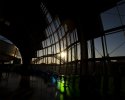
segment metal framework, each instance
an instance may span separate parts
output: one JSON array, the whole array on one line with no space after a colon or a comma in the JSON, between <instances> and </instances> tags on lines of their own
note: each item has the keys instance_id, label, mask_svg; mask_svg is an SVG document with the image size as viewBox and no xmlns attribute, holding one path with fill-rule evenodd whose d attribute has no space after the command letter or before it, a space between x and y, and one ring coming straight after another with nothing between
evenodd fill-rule
<instances>
[{"instance_id":1,"label":"metal framework","mask_svg":"<svg viewBox=\"0 0 125 100\"><path fill-rule=\"evenodd\" d=\"M33 59L33 63L36 64L40 64L44 63L50 65L50 66L54 64L56 66L52 66L54 71L56 71L61 74L68 74L80 75L80 71L81 55L82 50L80 41L78 38L78 33L77 28L69 28L74 26L68 25L70 24L65 22L67 21L61 21L58 16L52 18L51 14L50 14L45 6L41 3L41 9L44 14L48 25L44 31L46 35L46 40L42 41L42 45L43 49L37 51L37 56L38 58ZM125 55L124 54L122 58L121 55L112 55L113 51L114 52L122 46L124 46L125 42L119 42L119 43L118 47L117 44L115 45L114 46L115 49L111 51L112 47L109 46L111 45L109 42L109 37L112 37L112 41L113 39L113 35L121 34L122 35L124 34L125 26L124 15L122 11L121 10L121 6L124 6L124 3L119 5L101 14L100 17L101 17L104 30L104 35L100 37L91 39L87 41L88 53L87 63L88 63L87 72L91 74L94 73L96 73L96 66L98 66L98 62L102 63L101 62L102 60L105 62L110 61L112 62L121 60L121 57L123 61L123 59ZM111 23L111 21L109 24L109 27L106 26L108 23L105 22L108 22L110 19L111 15L115 17L119 22L118 26L117 24L116 26L115 23ZM105 69L106 63L102 64L104 69L102 72L103 73ZM104 17L109 17L109 20L108 20ZM113 10L115 13L112 14ZM114 24L113 25L110 25L110 24ZM63 52L63 56L62 54Z\"/></svg>"}]
</instances>

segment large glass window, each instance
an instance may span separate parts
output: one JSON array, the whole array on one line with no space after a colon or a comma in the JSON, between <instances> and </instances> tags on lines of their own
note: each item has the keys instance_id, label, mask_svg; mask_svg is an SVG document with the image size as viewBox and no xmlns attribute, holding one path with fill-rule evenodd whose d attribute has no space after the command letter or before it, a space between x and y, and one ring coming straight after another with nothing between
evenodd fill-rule
<instances>
[{"instance_id":1,"label":"large glass window","mask_svg":"<svg viewBox=\"0 0 125 100\"><path fill-rule=\"evenodd\" d=\"M125 49L125 33L124 28L118 29L115 27L118 27L124 25L125 25L125 3L119 3L114 7L101 14L102 23L103 23L104 30L110 29L114 29L115 28L115 29L112 33L112 31L108 33L106 33L105 39L106 43L107 51L109 56L113 57L114 56L125 56L125 54L123 52ZM99 43L98 41L97 44ZM101 51L100 53L102 54ZM111 33L113 34L110 34Z\"/></svg>"},{"instance_id":2,"label":"large glass window","mask_svg":"<svg viewBox=\"0 0 125 100\"><path fill-rule=\"evenodd\" d=\"M60 64L62 65L58 68L57 68L59 71L60 67L66 67L65 64L70 65L67 67L71 67L71 68L69 68L71 71L69 72L72 72L72 68L72 65L76 65L76 64L75 60L76 61L81 59L80 42L79 44L77 33L77 29L75 28L69 31L68 28L69 27L71 26L67 26L70 24L66 24L64 20L63 25L57 16L56 18L55 16L55 19L52 19L51 15L50 17L50 13L47 13L46 16L48 21L48 25L46 29L45 28L45 33L47 37L46 40L42 41L43 49L39 51L39 54L38 55L43 57L43 59L39 62L41 63L52 64L52 63L56 64Z\"/></svg>"}]
</instances>

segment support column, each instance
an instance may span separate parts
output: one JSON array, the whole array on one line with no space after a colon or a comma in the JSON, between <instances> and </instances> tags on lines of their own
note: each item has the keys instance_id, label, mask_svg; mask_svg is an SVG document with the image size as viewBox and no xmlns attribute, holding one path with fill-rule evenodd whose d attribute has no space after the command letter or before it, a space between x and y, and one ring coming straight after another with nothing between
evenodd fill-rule
<instances>
[{"instance_id":1,"label":"support column","mask_svg":"<svg viewBox=\"0 0 125 100\"><path fill-rule=\"evenodd\" d=\"M23 63L21 67L21 72L22 76L21 74L20 87L23 88L29 88L30 86L30 78L29 69L31 62L31 55L32 55L30 50L29 53L26 49L22 54Z\"/></svg>"},{"instance_id":2,"label":"support column","mask_svg":"<svg viewBox=\"0 0 125 100\"><path fill-rule=\"evenodd\" d=\"M83 26L78 24L80 26L77 26L77 30L79 37L79 39L81 47L80 49L81 49L80 57L81 55L80 68L80 80L79 84L80 88L79 86L80 90L80 95L83 95L81 96L87 98L84 96L87 96L88 92L87 93L88 89L88 76L87 78L88 74L87 76L88 72L88 52L87 39L85 37L85 32L84 34L85 30L84 31Z\"/></svg>"}]
</instances>

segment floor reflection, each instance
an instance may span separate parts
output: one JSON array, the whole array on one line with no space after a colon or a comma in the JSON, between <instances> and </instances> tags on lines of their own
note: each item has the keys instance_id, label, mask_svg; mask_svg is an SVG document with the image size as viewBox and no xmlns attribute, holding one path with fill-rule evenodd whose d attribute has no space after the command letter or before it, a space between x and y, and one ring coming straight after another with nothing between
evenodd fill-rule
<instances>
[{"instance_id":1,"label":"floor reflection","mask_svg":"<svg viewBox=\"0 0 125 100\"><path fill-rule=\"evenodd\" d=\"M20 83L21 76L17 74L13 73L9 73L7 77L6 74L3 74L1 79L0 86L0 100L80 100L80 98L78 86L79 77L77 76L66 76L62 75L58 77L52 76L48 79L50 80L46 80L46 78L42 78L33 76L30 76L30 88L24 88L20 87L19 83Z\"/></svg>"}]
</instances>

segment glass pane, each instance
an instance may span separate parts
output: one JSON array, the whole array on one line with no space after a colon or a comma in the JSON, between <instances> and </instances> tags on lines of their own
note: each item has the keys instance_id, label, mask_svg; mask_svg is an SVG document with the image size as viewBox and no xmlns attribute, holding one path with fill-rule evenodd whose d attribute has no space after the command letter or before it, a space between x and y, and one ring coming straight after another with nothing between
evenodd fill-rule
<instances>
[{"instance_id":1,"label":"glass pane","mask_svg":"<svg viewBox=\"0 0 125 100\"><path fill-rule=\"evenodd\" d=\"M45 41L47 41L47 46L50 46L50 39L49 38Z\"/></svg>"},{"instance_id":2,"label":"glass pane","mask_svg":"<svg viewBox=\"0 0 125 100\"><path fill-rule=\"evenodd\" d=\"M65 34L65 32L63 26L61 26L61 31L63 37Z\"/></svg>"},{"instance_id":3,"label":"glass pane","mask_svg":"<svg viewBox=\"0 0 125 100\"><path fill-rule=\"evenodd\" d=\"M48 57L48 64L51 64L52 57Z\"/></svg>"},{"instance_id":4,"label":"glass pane","mask_svg":"<svg viewBox=\"0 0 125 100\"><path fill-rule=\"evenodd\" d=\"M61 47L61 51L63 51L64 50L63 45L63 41L61 39L60 43Z\"/></svg>"},{"instance_id":5,"label":"glass pane","mask_svg":"<svg viewBox=\"0 0 125 100\"><path fill-rule=\"evenodd\" d=\"M56 27L56 29L59 28L60 22L59 24L57 17L54 22L54 23Z\"/></svg>"},{"instance_id":6,"label":"glass pane","mask_svg":"<svg viewBox=\"0 0 125 100\"><path fill-rule=\"evenodd\" d=\"M91 48L90 41L87 41L88 49L88 58L91 58Z\"/></svg>"},{"instance_id":7,"label":"glass pane","mask_svg":"<svg viewBox=\"0 0 125 100\"><path fill-rule=\"evenodd\" d=\"M72 32L73 36L73 41L74 39L73 43L77 41L76 36L75 30Z\"/></svg>"},{"instance_id":8,"label":"glass pane","mask_svg":"<svg viewBox=\"0 0 125 100\"><path fill-rule=\"evenodd\" d=\"M68 31L68 27L67 24L64 24L64 29L66 33Z\"/></svg>"},{"instance_id":9,"label":"glass pane","mask_svg":"<svg viewBox=\"0 0 125 100\"><path fill-rule=\"evenodd\" d=\"M58 29L58 33L60 40L62 37L61 29Z\"/></svg>"},{"instance_id":10,"label":"glass pane","mask_svg":"<svg viewBox=\"0 0 125 100\"><path fill-rule=\"evenodd\" d=\"M66 50L61 53L63 55L61 55L64 62L67 62L67 54Z\"/></svg>"},{"instance_id":11,"label":"glass pane","mask_svg":"<svg viewBox=\"0 0 125 100\"><path fill-rule=\"evenodd\" d=\"M49 14L51 13L47 13L46 17L47 17L48 22L51 23L52 19L51 15Z\"/></svg>"},{"instance_id":12,"label":"glass pane","mask_svg":"<svg viewBox=\"0 0 125 100\"><path fill-rule=\"evenodd\" d=\"M68 51L68 56L69 54L68 58L68 61L71 62L71 47Z\"/></svg>"},{"instance_id":13,"label":"glass pane","mask_svg":"<svg viewBox=\"0 0 125 100\"><path fill-rule=\"evenodd\" d=\"M74 46L72 46L72 61L76 60L75 59L74 54Z\"/></svg>"},{"instance_id":14,"label":"glass pane","mask_svg":"<svg viewBox=\"0 0 125 100\"><path fill-rule=\"evenodd\" d=\"M120 5L119 4L118 9L120 14L121 20L123 25L125 25L125 3Z\"/></svg>"},{"instance_id":15,"label":"glass pane","mask_svg":"<svg viewBox=\"0 0 125 100\"><path fill-rule=\"evenodd\" d=\"M51 35L53 33L51 28L52 27L48 26L49 35Z\"/></svg>"},{"instance_id":16,"label":"glass pane","mask_svg":"<svg viewBox=\"0 0 125 100\"><path fill-rule=\"evenodd\" d=\"M51 47L48 47L48 54L52 54L51 51Z\"/></svg>"},{"instance_id":17,"label":"glass pane","mask_svg":"<svg viewBox=\"0 0 125 100\"><path fill-rule=\"evenodd\" d=\"M53 44L55 43L54 37L55 36L51 35L51 39Z\"/></svg>"},{"instance_id":18,"label":"glass pane","mask_svg":"<svg viewBox=\"0 0 125 100\"><path fill-rule=\"evenodd\" d=\"M43 40L42 43L43 49L45 47L44 42Z\"/></svg>"},{"instance_id":19,"label":"glass pane","mask_svg":"<svg viewBox=\"0 0 125 100\"><path fill-rule=\"evenodd\" d=\"M67 36L67 40L68 46L71 44L70 41L70 34L68 32Z\"/></svg>"},{"instance_id":20,"label":"glass pane","mask_svg":"<svg viewBox=\"0 0 125 100\"><path fill-rule=\"evenodd\" d=\"M71 44L75 42L74 41L73 33L71 33Z\"/></svg>"},{"instance_id":21,"label":"glass pane","mask_svg":"<svg viewBox=\"0 0 125 100\"><path fill-rule=\"evenodd\" d=\"M43 51L41 50L39 50L39 57L43 56Z\"/></svg>"},{"instance_id":22,"label":"glass pane","mask_svg":"<svg viewBox=\"0 0 125 100\"><path fill-rule=\"evenodd\" d=\"M104 29L105 30L117 27L122 25L119 17L118 12L116 7L113 8L101 14L102 21Z\"/></svg>"},{"instance_id":23,"label":"glass pane","mask_svg":"<svg viewBox=\"0 0 125 100\"><path fill-rule=\"evenodd\" d=\"M76 41L78 41L77 29L74 30Z\"/></svg>"},{"instance_id":24,"label":"glass pane","mask_svg":"<svg viewBox=\"0 0 125 100\"><path fill-rule=\"evenodd\" d=\"M55 32L56 30L54 23L52 21L51 26L52 32Z\"/></svg>"},{"instance_id":25,"label":"glass pane","mask_svg":"<svg viewBox=\"0 0 125 100\"><path fill-rule=\"evenodd\" d=\"M125 36L124 32L119 32L114 34L108 35L106 37L107 43L108 53L109 51L109 56L125 56L125 51L124 53L125 49Z\"/></svg>"},{"instance_id":26,"label":"glass pane","mask_svg":"<svg viewBox=\"0 0 125 100\"><path fill-rule=\"evenodd\" d=\"M64 45L64 49L66 49L66 39L65 38L63 39Z\"/></svg>"},{"instance_id":27,"label":"glass pane","mask_svg":"<svg viewBox=\"0 0 125 100\"><path fill-rule=\"evenodd\" d=\"M56 49L55 45L53 45L54 53L55 55L56 53Z\"/></svg>"},{"instance_id":28,"label":"glass pane","mask_svg":"<svg viewBox=\"0 0 125 100\"><path fill-rule=\"evenodd\" d=\"M45 49L43 49L43 55L45 55Z\"/></svg>"},{"instance_id":29,"label":"glass pane","mask_svg":"<svg viewBox=\"0 0 125 100\"><path fill-rule=\"evenodd\" d=\"M45 48L45 55L47 55L48 51L47 53L47 48Z\"/></svg>"},{"instance_id":30,"label":"glass pane","mask_svg":"<svg viewBox=\"0 0 125 100\"><path fill-rule=\"evenodd\" d=\"M78 56L78 60L81 60L81 52L80 43L78 43L77 46L77 50L78 54L77 52Z\"/></svg>"},{"instance_id":31,"label":"glass pane","mask_svg":"<svg viewBox=\"0 0 125 100\"><path fill-rule=\"evenodd\" d=\"M49 37L50 41L51 46L53 44L52 37L52 36Z\"/></svg>"},{"instance_id":32,"label":"glass pane","mask_svg":"<svg viewBox=\"0 0 125 100\"><path fill-rule=\"evenodd\" d=\"M47 63L44 61L46 61L45 56L43 59L43 63Z\"/></svg>"},{"instance_id":33,"label":"glass pane","mask_svg":"<svg viewBox=\"0 0 125 100\"><path fill-rule=\"evenodd\" d=\"M37 52L37 57L39 57L39 49Z\"/></svg>"},{"instance_id":34,"label":"glass pane","mask_svg":"<svg viewBox=\"0 0 125 100\"><path fill-rule=\"evenodd\" d=\"M58 54L60 52L59 43L56 44L56 50Z\"/></svg>"},{"instance_id":35,"label":"glass pane","mask_svg":"<svg viewBox=\"0 0 125 100\"><path fill-rule=\"evenodd\" d=\"M97 37L94 41L95 45L95 57L98 58L103 56L103 55L102 42L100 36L98 39Z\"/></svg>"},{"instance_id":36,"label":"glass pane","mask_svg":"<svg viewBox=\"0 0 125 100\"><path fill-rule=\"evenodd\" d=\"M44 41L44 46L47 47L47 40Z\"/></svg>"},{"instance_id":37,"label":"glass pane","mask_svg":"<svg viewBox=\"0 0 125 100\"><path fill-rule=\"evenodd\" d=\"M57 33L54 33L55 41L56 43L58 41L58 37Z\"/></svg>"},{"instance_id":38,"label":"glass pane","mask_svg":"<svg viewBox=\"0 0 125 100\"><path fill-rule=\"evenodd\" d=\"M49 35L47 28L45 31L46 36L48 37Z\"/></svg>"}]
</instances>

